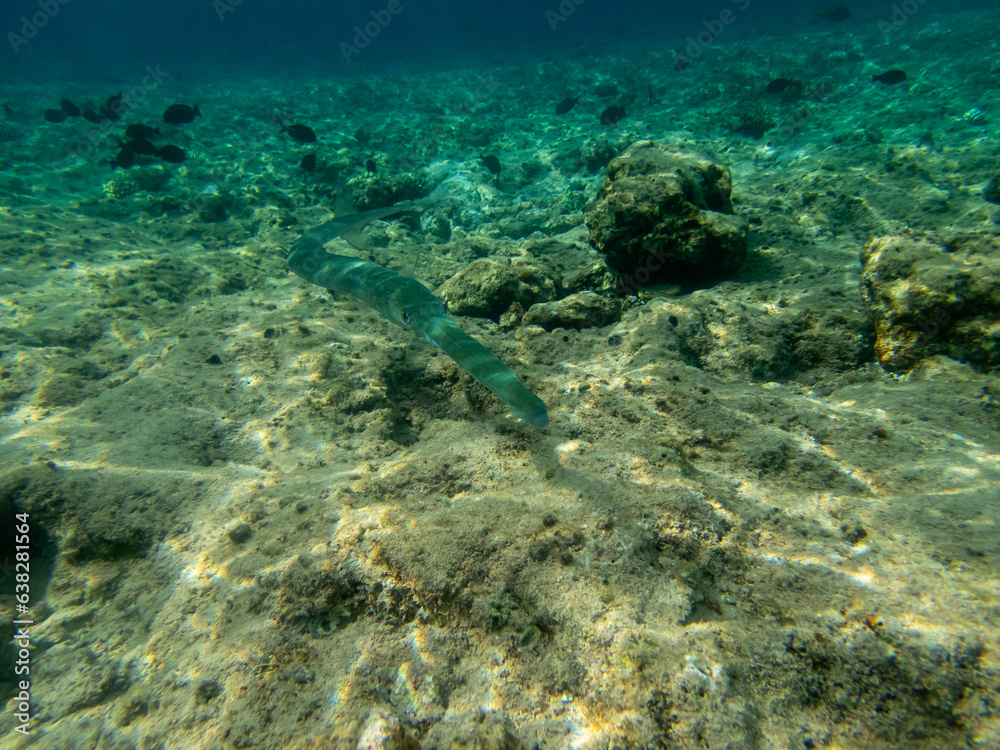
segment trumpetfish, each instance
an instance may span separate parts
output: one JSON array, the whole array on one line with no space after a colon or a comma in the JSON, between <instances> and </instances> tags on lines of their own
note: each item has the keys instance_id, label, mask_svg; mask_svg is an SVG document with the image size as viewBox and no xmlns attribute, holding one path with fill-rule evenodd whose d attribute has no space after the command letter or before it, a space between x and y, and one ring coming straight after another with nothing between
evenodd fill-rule
<instances>
[{"instance_id":1,"label":"trumpetfish","mask_svg":"<svg viewBox=\"0 0 1000 750\"><path fill-rule=\"evenodd\" d=\"M512 414L534 427L543 428L549 423L546 407L542 400L524 385L508 367L488 349L466 333L445 311L442 302L420 283L395 271L362 259L328 253L322 247L339 236L358 248L361 230L370 223L412 209L413 201L343 216L307 231L291 248L288 259L291 269L302 278L332 291L339 297L349 296L374 309L391 322L414 331L449 355L455 362L508 406Z\"/></svg>"}]
</instances>

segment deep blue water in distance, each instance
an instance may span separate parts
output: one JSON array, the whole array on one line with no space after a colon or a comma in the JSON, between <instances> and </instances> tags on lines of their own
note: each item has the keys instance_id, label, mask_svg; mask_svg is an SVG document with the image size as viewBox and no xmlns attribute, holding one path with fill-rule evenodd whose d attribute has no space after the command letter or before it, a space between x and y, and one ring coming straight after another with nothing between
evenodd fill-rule
<instances>
[{"instance_id":1,"label":"deep blue water in distance","mask_svg":"<svg viewBox=\"0 0 1000 750\"><path fill-rule=\"evenodd\" d=\"M177 69L217 65L221 72L300 65L328 67L332 71L391 65L459 65L479 61L495 64L526 62L581 51L582 44L602 49L661 44L676 45L701 32L722 30L726 42L806 27L815 22L813 14L836 3L784 0L709 0L702 2L657 2L653 0L512 0L462 3L458 0L358 0L332 3L313 0L178 0L174 2L73 0L7 0L0 11L0 29L4 35L0 64L6 74L43 77L71 72L81 75L130 74L136 65L158 64ZM854 15L842 25L869 24L891 16L895 2L849 3ZM341 45L355 42L356 30L373 21L373 15L391 19L349 64ZM947 7L991 5L980 0L970 0ZM386 10L390 1L398 3L395 15ZM719 18L732 18L728 26L720 25Z\"/></svg>"}]
</instances>

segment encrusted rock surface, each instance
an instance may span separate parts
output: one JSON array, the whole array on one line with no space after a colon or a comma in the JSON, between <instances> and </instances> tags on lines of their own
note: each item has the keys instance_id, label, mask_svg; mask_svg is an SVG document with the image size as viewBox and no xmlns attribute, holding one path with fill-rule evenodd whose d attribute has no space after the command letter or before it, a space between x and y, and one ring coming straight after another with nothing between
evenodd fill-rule
<instances>
[{"instance_id":1,"label":"encrusted rock surface","mask_svg":"<svg viewBox=\"0 0 1000 750\"><path fill-rule=\"evenodd\" d=\"M615 298L604 297L593 292L576 293L557 301L533 305L524 316L523 323L530 325L538 325L549 331L558 328L579 329L602 326L617 322L621 319L622 305L621 301Z\"/></svg>"},{"instance_id":2,"label":"encrusted rock surface","mask_svg":"<svg viewBox=\"0 0 1000 750\"><path fill-rule=\"evenodd\" d=\"M535 269L527 266L516 266L489 259L480 259L473 262L465 269L445 283L439 291L439 296L446 302L449 312L460 315L469 315L496 319L516 302L526 308L535 302L552 300L555 296L555 285Z\"/></svg>"},{"instance_id":3,"label":"encrusted rock surface","mask_svg":"<svg viewBox=\"0 0 1000 750\"><path fill-rule=\"evenodd\" d=\"M737 268L745 257L748 245L746 220L734 214L731 200L732 178L730 171L700 154L660 145L652 141L638 141L609 163L606 180L594 201L583 212L590 231L590 243L607 257L609 265L622 275L624 292L631 293L643 284L665 282L677 283L724 274Z\"/></svg>"},{"instance_id":4,"label":"encrusted rock surface","mask_svg":"<svg viewBox=\"0 0 1000 750\"><path fill-rule=\"evenodd\" d=\"M926 357L943 354L983 369L993 368L1000 364L1000 238L994 233L968 233L953 237L943 244L927 239L917 239L907 236L886 236L873 239L862 251L862 295L875 319L877 356L885 368L898 374L910 370Z\"/></svg>"}]
</instances>

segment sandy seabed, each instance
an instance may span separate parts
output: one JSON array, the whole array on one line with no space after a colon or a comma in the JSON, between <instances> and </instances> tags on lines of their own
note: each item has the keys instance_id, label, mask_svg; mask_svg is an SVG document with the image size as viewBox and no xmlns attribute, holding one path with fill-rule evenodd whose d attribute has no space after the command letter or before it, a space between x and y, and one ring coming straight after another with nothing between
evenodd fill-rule
<instances>
[{"instance_id":1,"label":"sandy seabed","mask_svg":"<svg viewBox=\"0 0 1000 750\"><path fill-rule=\"evenodd\" d=\"M78 125L38 122L47 103L98 87L6 84L0 93L13 107L3 133L0 220L0 505L6 518L29 513L32 544L32 741L18 735L12 710L0 716L0 746L61 748L734 748L1000 748L997 561L1000 550L1000 387L995 374L943 355L927 356L909 375L887 374L873 356L872 323L860 295L860 248L877 236L996 233L1000 208L983 200L981 186L996 169L996 126L967 112L1000 100L996 90L972 96L960 85L980 63L973 51L996 21L983 14L916 25L902 65L935 59L907 88L870 88L870 67L889 58L874 28L713 47L695 69L676 75L665 52L549 63L547 69L500 68L461 73L209 82L148 105L153 114L172 97L200 102L205 118L168 136L190 152L185 164L117 170L69 155ZM550 427L526 427L448 358L405 331L290 274L284 257L301 231L328 218L334 183L366 191L365 157L377 152L380 176L422 172L443 205L415 219L370 227L371 257L438 288L478 257L513 265L529 285L554 289L602 260L589 245L582 211L604 178L584 157L645 138L700 150L733 171L735 209L752 223L750 258L735 276L706 288L656 290L626 304L621 321L599 328L545 330L468 316L459 323L509 364L549 406ZM762 140L731 133L726 86L765 81L768 70L818 69L802 101L768 104L777 122ZM615 129L598 125L600 82L641 89L644 74L652 87ZM321 134L317 147L296 146L264 124L275 107L295 111ZM12 552L0 578L4 622L16 619ZM559 119L550 104L577 89L588 99ZM506 167L498 182L477 161L483 151L498 152ZM314 148L321 170L305 176L297 162ZM308 110L325 100L368 105ZM7 651L0 681L15 674Z\"/></svg>"}]
</instances>

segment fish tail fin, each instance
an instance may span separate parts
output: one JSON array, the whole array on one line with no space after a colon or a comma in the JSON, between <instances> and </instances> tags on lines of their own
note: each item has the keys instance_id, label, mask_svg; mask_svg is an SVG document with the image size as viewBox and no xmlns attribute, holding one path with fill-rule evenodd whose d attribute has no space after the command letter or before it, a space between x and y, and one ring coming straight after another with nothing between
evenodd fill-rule
<instances>
[{"instance_id":1,"label":"fish tail fin","mask_svg":"<svg viewBox=\"0 0 1000 750\"><path fill-rule=\"evenodd\" d=\"M192 111L195 116L201 117L202 115L198 104L194 104Z\"/></svg>"}]
</instances>

